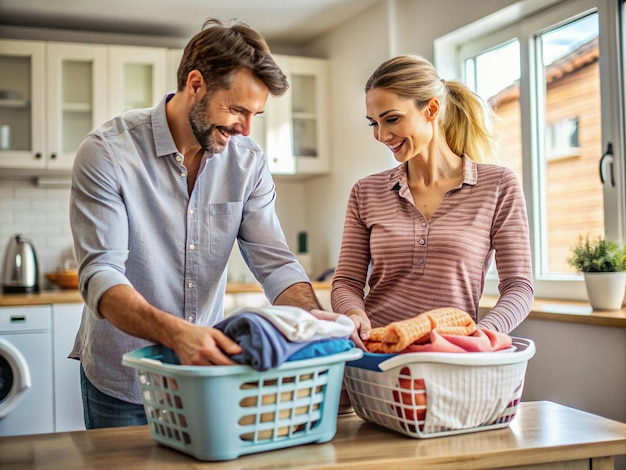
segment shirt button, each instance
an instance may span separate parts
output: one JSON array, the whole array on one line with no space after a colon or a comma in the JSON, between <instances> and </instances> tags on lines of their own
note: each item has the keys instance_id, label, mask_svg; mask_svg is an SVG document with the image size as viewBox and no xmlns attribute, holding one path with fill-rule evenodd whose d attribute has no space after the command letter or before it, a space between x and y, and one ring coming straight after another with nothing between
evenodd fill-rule
<instances>
[{"instance_id":1,"label":"shirt button","mask_svg":"<svg viewBox=\"0 0 626 470\"><path fill-rule=\"evenodd\" d=\"M192 287L194 286L192 282L190 282L189 284L188 282L188 287L190 288L194 288Z\"/></svg>"},{"instance_id":2,"label":"shirt button","mask_svg":"<svg viewBox=\"0 0 626 470\"><path fill-rule=\"evenodd\" d=\"M419 264L422 265L424 264L424 259L422 258L421 257L418 261Z\"/></svg>"},{"instance_id":3,"label":"shirt button","mask_svg":"<svg viewBox=\"0 0 626 470\"><path fill-rule=\"evenodd\" d=\"M188 321L191 322L195 321L194 320L194 316L192 315L191 315L188 317Z\"/></svg>"},{"instance_id":4,"label":"shirt button","mask_svg":"<svg viewBox=\"0 0 626 470\"><path fill-rule=\"evenodd\" d=\"M192 215L196 212L195 211L194 209L190 209L189 212L190 215Z\"/></svg>"},{"instance_id":5,"label":"shirt button","mask_svg":"<svg viewBox=\"0 0 626 470\"><path fill-rule=\"evenodd\" d=\"M186 173L182 172L181 171L180 175L183 179L184 178L186 177Z\"/></svg>"},{"instance_id":6,"label":"shirt button","mask_svg":"<svg viewBox=\"0 0 626 470\"><path fill-rule=\"evenodd\" d=\"M195 245L193 244L192 244L189 246L190 250L194 250L195 249Z\"/></svg>"},{"instance_id":7,"label":"shirt button","mask_svg":"<svg viewBox=\"0 0 626 470\"><path fill-rule=\"evenodd\" d=\"M423 222L422 222L421 226L424 227L428 226L427 225L427 223Z\"/></svg>"},{"instance_id":8,"label":"shirt button","mask_svg":"<svg viewBox=\"0 0 626 470\"><path fill-rule=\"evenodd\" d=\"M420 245L423 245L427 242L423 239L420 239L419 242Z\"/></svg>"},{"instance_id":9,"label":"shirt button","mask_svg":"<svg viewBox=\"0 0 626 470\"><path fill-rule=\"evenodd\" d=\"M178 162L182 162L183 160L182 156L178 155L176 158L176 159Z\"/></svg>"}]
</instances>

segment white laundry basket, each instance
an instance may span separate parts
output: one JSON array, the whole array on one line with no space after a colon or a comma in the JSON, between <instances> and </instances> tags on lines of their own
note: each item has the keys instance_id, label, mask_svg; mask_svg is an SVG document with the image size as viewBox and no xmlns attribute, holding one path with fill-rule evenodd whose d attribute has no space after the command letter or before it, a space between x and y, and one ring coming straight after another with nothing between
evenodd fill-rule
<instances>
[{"instance_id":1,"label":"white laundry basket","mask_svg":"<svg viewBox=\"0 0 626 470\"><path fill-rule=\"evenodd\" d=\"M535 346L531 340L513 337L513 348L500 352L444 353L421 352L391 355L365 353L361 359L347 363L344 382L353 407L358 416L366 421L377 424L412 437L425 438L507 427L515 415L521 398L528 360L535 354Z\"/></svg>"}]
</instances>

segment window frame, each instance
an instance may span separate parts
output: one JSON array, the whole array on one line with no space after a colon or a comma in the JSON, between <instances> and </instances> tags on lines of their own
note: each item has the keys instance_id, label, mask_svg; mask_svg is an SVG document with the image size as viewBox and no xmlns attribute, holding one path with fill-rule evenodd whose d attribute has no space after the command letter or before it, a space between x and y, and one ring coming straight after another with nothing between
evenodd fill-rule
<instances>
[{"instance_id":1,"label":"window frame","mask_svg":"<svg viewBox=\"0 0 626 470\"><path fill-rule=\"evenodd\" d=\"M545 124L541 110L545 108L543 93L539 93L544 79L542 69L535 65L538 43L535 39L539 34L595 10L599 16L599 30L602 122L601 126L603 150L610 141L613 145L613 169L617 185L613 187L604 180L604 216L606 237L623 242L626 231L625 196L626 176L624 158L624 112L622 70L624 59L622 55L624 44L620 36L620 26L623 22L623 0L525 0L513 4L488 16L435 40L434 45L434 62L443 79L464 79L464 60L515 39L520 42L521 71L520 86L520 100L523 173L523 185L526 196L529 221L536 297L575 300L586 300L586 291L581 285L583 280L581 275L555 275L541 273L542 251L540 244L544 222L537 223L542 215L539 205L542 200L541 168L545 157L538 144L543 141ZM485 283L485 294L497 295L497 277L489 274Z\"/></svg>"}]
</instances>

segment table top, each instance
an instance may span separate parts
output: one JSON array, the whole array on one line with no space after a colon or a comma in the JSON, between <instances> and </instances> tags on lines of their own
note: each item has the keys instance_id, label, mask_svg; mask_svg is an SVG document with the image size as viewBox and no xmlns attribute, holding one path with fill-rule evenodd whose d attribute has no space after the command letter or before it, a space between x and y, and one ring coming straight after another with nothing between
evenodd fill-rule
<instances>
[{"instance_id":1,"label":"table top","mask_svg":"<svg viewBox=\"0 0 626 470\"><path fill-rule=\"evenodd\" d=\"M153 440L147 426L119 428L0 438L0 469L83 469L98 468L151 469L261 469L292 468L306 469L323 468L330 469L351 468L385 470L413 468L444 469L458 470L460 461L463 469L509 467L513 461L517 465L529 465L626 454L626 424L614 421L548 401L521 402L516 416L508 428L426 439L415 439L365 422L353 414L338 417L336 437L328 443L304 445L243 456L231 461L217 462L201 462L188 455L158 444Z\"/></svg>"}]
</instances>

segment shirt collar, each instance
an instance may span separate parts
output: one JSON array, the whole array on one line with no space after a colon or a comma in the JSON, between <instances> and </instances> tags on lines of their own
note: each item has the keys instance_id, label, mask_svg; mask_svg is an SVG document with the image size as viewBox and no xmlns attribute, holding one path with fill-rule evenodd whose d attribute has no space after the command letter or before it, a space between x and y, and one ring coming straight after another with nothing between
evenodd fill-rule
<instances>
[{"instance_id":1,"label":"shirt collar","mask_svg":"<svg viewBox=\"0 0 626 470\"><path fill-rule=\"evenodd\" d=\"M390 190L397 191L404 187L408 187L407 178L406 162L395 167L389 174L389 181L388 186ZM473 185L477 184L477 163L466 154L463 154L463 179L462 184Z\"/></svg>"},{"instance_id":2,"label":"shirt collar","mask_svg":"<svg viewBox=\"0 0 626 470\"><path fill-rule=\"evenodd\" d=\"M174 154L178 152L177 148L172 137L167 120L165 109L166 103L173 97L175 93L168 93L156 106L153 110L151 119L152 123L153 132L156 155L158 157Z\"/></svg>"}]
</instances>

